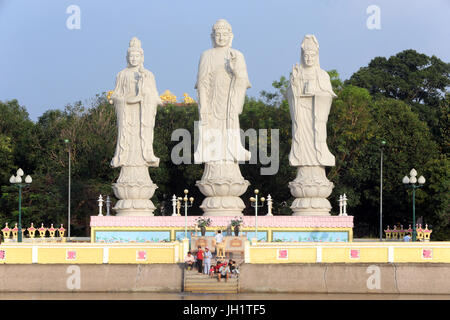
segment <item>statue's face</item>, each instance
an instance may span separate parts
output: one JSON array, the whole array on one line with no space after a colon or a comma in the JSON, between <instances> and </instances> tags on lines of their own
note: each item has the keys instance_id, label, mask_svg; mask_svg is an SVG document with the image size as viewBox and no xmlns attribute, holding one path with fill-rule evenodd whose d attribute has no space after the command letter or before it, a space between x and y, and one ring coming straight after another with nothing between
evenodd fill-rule
<instances>
[{"instance_id":1,"label":"statue's face","mask_svg":"<svg viewBox=\"0 0 450 320\"><path fill-rule=\"evenodd\" d=\"M305 65L309 67L314 66L316 61L317 56L317 52L311 50L308 50L304 51L303 57Z\"/></svg>"},{"instance_id":2,"label":"statue's face","mask_svg":"<svg viewBox=\"0 0 450 320\"><path fill-rule=\"evenodd\" d=\"M224 47L228 45L229 45L230 41L232 37L232 33L228 30L224 29L219 29L214 31L214 38L216 46L219 47Z\"/></svg>"},{"instance_id":3,"label":"statue's face","mask_svg":"<svg viewBox=\"0 0 450 320\"><path fill-rule=\"evenodd\" d=\"M128 60L129 64L133 67L139 66L140 65L142 56L140 52L136 51L131 51L128 56Z\"/></svg>"}]
</instances>

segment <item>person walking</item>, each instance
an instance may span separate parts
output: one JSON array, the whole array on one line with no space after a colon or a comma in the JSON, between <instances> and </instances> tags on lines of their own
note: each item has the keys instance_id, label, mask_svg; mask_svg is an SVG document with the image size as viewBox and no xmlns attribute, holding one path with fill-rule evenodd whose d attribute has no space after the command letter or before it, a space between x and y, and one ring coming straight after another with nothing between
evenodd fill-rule
<instances>
[{"instance_id":1,"label":"person walking","mask_svg":"<svg viewBox=\"0 0 450 320\"><path fill-rule=\"evenodd\" d=\"M211 265L212 254L209 249L208 247L205 248L204 257L204 261L203 259L204 265L204 273L208 275Z\"/></svg>"},{"instance_id":2,"label":"person walking","mask_svg":"<svg viewBox=\"0 0 450 320\"><path fill-rule=\"evenodd\" d=\"M215 252L216 256L217 256L219 248L221 245L223 241L223 233L222 235L221 230L218 230L215 236L216 248Z\"/></svg>"},{"instance_id":3,"label":"person walking","mask_svg":"<svg viewBox=\"0 0 450 320\"><path fill-rule=\"evenodd\" d=\"M203 269L203 266L204 252L201 248L201 246L198 246L197 257L196 255L197 261L198 273L202 273Z\"/></svg>"}]
</instances>

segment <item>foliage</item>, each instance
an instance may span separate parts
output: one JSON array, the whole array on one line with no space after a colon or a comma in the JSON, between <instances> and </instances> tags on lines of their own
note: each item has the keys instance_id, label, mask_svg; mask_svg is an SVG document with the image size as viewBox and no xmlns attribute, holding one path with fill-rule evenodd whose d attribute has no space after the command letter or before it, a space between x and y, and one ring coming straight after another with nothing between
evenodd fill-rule
<instances>
[{"instance_id":1,"label":"foliage","mask_svg":"<svg viewBox=\"0 0 450 320\"><path fill-rule=\"evenodd\" d=\"M243 218L241 217L236 217L230 221L232 227L239 226L242 224L243 224Z\"/></svg>"},{"instance_id":2,"label":"foliage","mask_svg":"<svg viewBox=\"0 0 450 320\"><path fill-rule=\"evenodd\" d=\"M206 227L211 225L211 219L209 218L201 217L196 219L196 223L198 227Z\"/></svg>"},{"instance_id":3,"label":"foliage","mask_svg":"<svg viewBox=\"0 0 450 320\"><path fill-rule=\"evenodd\" d=\"M447 89L450 85L450 63L446 63L435 56L430 57L412 50L405 50L389 58L379 57L372 59L367 67L363 67L353 75L346 83L365 88L367 88L372 95L382 95L389 98L398 99L404 101L412 106L413 110L418 113L420 119L426 121L434 138L440 145L442 149L445 147L448 153L448 139L442 131L442 117L447 119L446 129L448 133L448 96ZM443 140L447 138L447 145ZM445 108L442 104L446 104Z\"/></svg>"}]
</instances>

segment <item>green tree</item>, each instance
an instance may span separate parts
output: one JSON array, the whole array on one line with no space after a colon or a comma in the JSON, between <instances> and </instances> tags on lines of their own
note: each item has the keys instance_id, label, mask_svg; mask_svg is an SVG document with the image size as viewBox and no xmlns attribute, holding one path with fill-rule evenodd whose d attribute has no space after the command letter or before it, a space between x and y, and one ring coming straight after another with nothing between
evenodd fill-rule
<instances>
[{"instance_id":1,"label":"green tree","mask_svg":"<svg viewBox=\"0 0 450 320\"><path fill-rule=\"evenodd\" d=\"M449 86L450 86L450 63L446 63L435 56L430 57L424 54L419 53L414 50L405 50L395 55L388 58L382 57L377 57L371 60L367 67L362 67L347 80L345 84L350 84L368 89L372 95L381 95L389 98L400 99L411 105L415 111L419 114L420 119L426 121L433 135L435 140L441 144L441 150L445 147L442 143L445 138L442 134L440 119L443 117L448 117L448 107L445 111L441 107Z\"/></svg>"}]
</instances>

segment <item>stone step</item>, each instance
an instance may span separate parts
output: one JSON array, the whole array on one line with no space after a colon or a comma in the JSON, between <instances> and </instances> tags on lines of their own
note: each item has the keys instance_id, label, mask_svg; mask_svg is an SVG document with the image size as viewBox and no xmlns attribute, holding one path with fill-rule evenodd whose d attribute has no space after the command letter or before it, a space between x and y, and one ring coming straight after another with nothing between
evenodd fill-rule
<instances>
[{"instance_id":1,"label":"stone step","mask_svg":"<svg viewBox=\"0 0 450 320\"><path fill-rule=\"evenodd\" d=\"M186 279L185 281L186 285L188 283L197 283L201 284L208 283L216 284L225 283L237 284L238 283L237 279L228 279L228 281L225 281L225 279L221 279L220 283L217 279Z\"/></svg>"},{"instance_id":2,"label":"stone step","mask_svg":"<svg viewBox=\"0 0 450 320\"><path fill-rule=\"evenodd\" d=\"M239 292L236 290L231 290L227 291L221 290L206 290L200 289L198 290L191 290L187 291L186 289L186 292L197 293L208 293L227 294L236 294Z\"/></svg>"},{"instance_id":3,"label":"stone step","mask_svg":"<svg viewBox=\"0 0 450 320\"><path fill-rule=\"evenodd\" d=\"M196 279L212 279L209 275L201 274L190 274L186 273L186 280L187 278ZM229 279L237 279L234 274L231 278L230 276ZM218 276L214 275L214 278L217 279L217 277Z\"/></svg>"},{"instance_id":4,"label":"stone step","mask_svg":"<svg viewBox=\"0 0 450 320\"><path fill-rule=\"evenodd\" d=\"M225 293L233 294L238 293L238 286L239 288L238 278L235 277L229 278L226 282L224 278L219 282L216 276L212 278L207 275L192 271L188 271L185 273L184 292L201 293L220 293L227 294Z\"/></svg>"},{"instance_id":5,"label":"stone step","mask_svg":"<svg viewBox=\"0 0 450 320\"><path fill-rule=\"evenodd\" d=\"M236 293L238 292L238 288L237 286L227 287L207 286L186 286L184 289L185 292L189 292L208 293Z\"/></svg>"},{"instance_id":6,"label":"stone step","mask_svg":"<svg viewBox=\"0 0 450 320\"><path fill-rule=\"evenodd\" d=\"M216 280L210 281L198 281L186 280L185 284L186 286L190 285L191 286L195 285L204 286L213 286L220 287L218 286L226 287L237 286L238 284L238 282L237 281L233 281L227 280L229 281L221 280L220 282Z\"/></svg>"}]
</instances>

